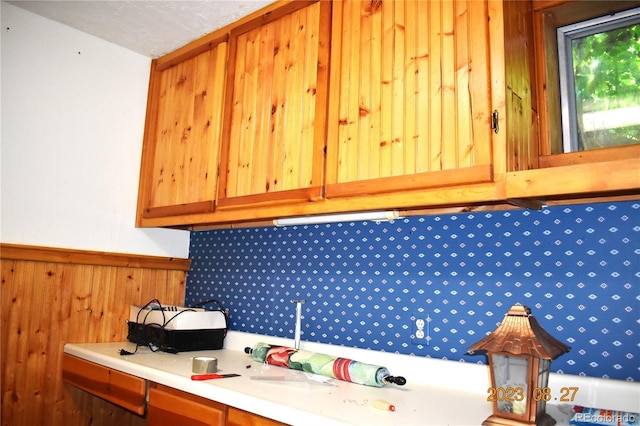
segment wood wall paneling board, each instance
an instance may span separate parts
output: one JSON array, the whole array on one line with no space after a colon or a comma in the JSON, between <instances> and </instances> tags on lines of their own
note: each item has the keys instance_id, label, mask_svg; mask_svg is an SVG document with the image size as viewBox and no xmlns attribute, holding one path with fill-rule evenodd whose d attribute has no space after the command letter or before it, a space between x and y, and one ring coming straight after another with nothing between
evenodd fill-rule
<instances>
[{"instance_id":1,"label":"wood wall paneling board","mask_svg":"<svg viewBox=\"0 0 640 426\"><path fill-rule=\"evenodd\" d=\"M160 258L122 254L1 244L1 325L2 329L1 358L2 424L13 425L114 425L144 425L144 419L68 385L63 384L61 375L63 346L68 342L126 341L127 330L125 320L128 316L130 304L142 304L156 297L166 304L184 304L185 278L188 260Z\"/></svg>"},{"instance_id":2,"label":"wood wall paneling board","mask_svg":"<svg viewBox=\"0 0 640 426\"><path fill-rule=\"evenodd\" d=\"M490 49L492 36L489 25L489 11L487 2L468 1L470 30L468 33L470 54L469 83L472 88L471 105L471 117L472 122L471 133L471 141L474 154L474 161L481 164L491 160L494 170L500 163L500 157L504 151L492 141L493 133L487 123L490 123L490 115L493 108L491 96L491 78L494 72L489 58L492 53ZM486 140L490 143L482 143Z\"/></svg>"},{"instance_id":3,"label":"wood wall paneling board","mask_svg":"<svg viewBox=\"0 0 640 426\"><path fill-rule=\"evenodd\" d=\"M285 51L288 65L284 75L288 90L286 102L288 107L285 116L284 156L282 157L283 167L281 179L284 188L298 188L298 178L303 172L305 164L310 164L309 158L304 159L299 156L301 143L300 134L302 129L301 118L302 97L302 72L305 68L300 62L300 37L304 37L304 33L299 31L302 10L282 19L284 20L291 19L290 27L291 31Z\"/></svg>"},{"instance_id":4,"label":"wood wall paneling board","mask_svg":"<svg viewBox=\"0 0 640 426\"><path fill-rule=\"evenodd\" d=\"M218 204L218 208L240 208L252 205L316 200L321 197L324 155L324 109L328 74L329 29L331 2L294 2L285 4L276 14L259 17L231 31L224 129Z\"/></svg>"},{"instance_id":5,"label":"wood wall paneling board","mask_svg":"<svg viewBox=\"0 0 640 426\"><path fill-rule=\"evenodd\" d=\"M443 51L443 45L438 41L442 32L441 11L441 2L430 2L429 17L429 44L427 47L430 58L430 66L428 75L429 83L430 114L428 118L429 123L427 144L430 152L428 171L440 170L442 162L442 145L443 141L442 134L443 120L442 97L443 74L441 70L441 66Z\"/></svg>"},{"instance_id":6,"label":"wood wall paneling board","mask_svg":"<svg viewBox=\"0 0 640 426\"><path fill-rule=\"evenodd\" d=\"M6 411L5 404L11 402L16 424L23 424L26 415L28 399L23 397L24 393L23 387L27 383L28 373L25 367L28 354L29 335L24 330L28 330L28 314L31 308L30 304L34 287L27 280L34 276L35 264L24 262L3 262L2 293L3 306L2 315L2 383L2 416ZM23 283L19 292L18 283Z\"/></svg>"},{"instance_id":7,"label":"wood wall paneling board","mask_svg":"<svg viewBox=\"0 0 640 426\"><path fill-rule=\"evenodd\" d=\"M555 28L559 25L554 14L541 11L535 11L533 16L534 34L534 48L536 72L536 90L539 101L538 109L540 120L540 129L539 154L543 156L562 152L562 128L560 120L561 113L559 81L556 60L557 49L556 44ZM538 3L534 2L534 9Z\"/></svg>"},{"instance_id":8,"label":"wood wall paneling board","mask_svg":"<svg viewBox=\"0 0 640 426\"><path fill-rule=\"evenodd\" d=\"M81 265L103 265L121 267L188 271L190 267L190 259L171 258L121 253L110 253L104 252L34 246L0 243L0 258L5 259L51 262Z\"/></svg>"},{"instance_id":9,"label":"wood wall paneling board","mask_svg":"<svg viewBox=\"0 0 640 426\"><path fill-rule=\"evenodd\" d=\"M498 112L498 132L491 131L491 147L492 151L494 180L498 182L504 182L504 176L507 170L507 131L507 120L506 79L505 73L506 65L506 59L504 45L505 26L503 8L503 1L487 1L486 6L489 18L486 23L491 43L489 44L490 60L489 88L490 92L490 112Z\"/></svg>"},{"instance_id":10,"label":"wood wall paneling board","mask_svg":"<svg viewBox=\"0 0 640 426\"><path fill-rule=\"evenodd\" d=\"M364 15L361 19L358 14L354 14L353 34L350 49L354 54L350 56L356 63L359 56L361 65L359 76L353 68L349 67L350 84L354 85L354 93L348 96L360 96L360 102L358 114L361 118L357 130L357 134L363 135L379 131L381 116L381 94L378 86L372 83L379 80L380 69L374 65L381 63L382 46L378 45L367 50L366 41L378 36L382 21L380 14L370 16ZM347 173L352 172L354 176L370 176L370 167L379 164L379 153L377 147L370 145L371 137L356 137L348 143L354 148L347 158L354 158L358 154L371 158L371 162L358 160L352 171L347 169ZM370 8L377 7L371 3ZM356 130L355 123L352 129ZM362 34L359 38L358 31Z\"/></svg>"},{"instance_id":11,"label":"wood wall paneling board","mask_svg":"<svg viewBox=\"0 0 640 426\"><path fill-rule=\"evenodd\" d=\"M279 20L271 24L263 26L260 30L260 41L257 47L259 51L255 57L264 59L256 74L257 92L258 99L255 105L272 105L272 85L267 83L274 81L274 49L276 46L276 34L280 32ZM256 123L255 135L252 139L256 141L264 140L267 143L257 143L252 153L258 161L254 161L254 166L250 168L251 177L248 181L252 183L249 193L259 193L267 191L270 189L269 185L270 177L267 169L271 163L268 159L268 152L273 141L269 139L270 132L269 131L270 118L269 114L259 114L255 111ZM264 180L259 177L264 176ZM288 17L283 18L285 21Z\"/></svg>"},{"instance_id":12,"label":"wood wall paneling board","mask_svg":"<svg viewBox=\"0 0 640 426\"><path fill-rule=\"evenodd\" d=\"M401 143L401 138L394 142L393 125L393 120L396 116L393 108L398 106L394 101L394 89L397 84L394 79L393 73L396 69L395 64L401 52L395 52L396 46L394 40L395 31L394 22L394 10L395 2L383 3L379 11L382 15L382 27L379 38L382 42L382 55L380 63L371 65L381 67L381 82L371 82L376 85L381 83L381 134L378 139L376 134L371 136L379 141L380 151L379 155L380 161L374 176L389 177L392 166L392 158L393 144ZM359 102L359 93L355 92L349 99L355 104L349 109L353 111L353 122L358 123L360 113ZM360 158L360 152L352 152L351 159L357 161L366 161L366 158ZM353 61L351 66L355 72L354 78L357 78L360 62ZM358 145L350 140L346 142L356 147ZM361 135L355 134L356 141ZM365 48L370 48L371 40L368 44ZM354 33L354 37L363 36ZM356 124L353 129L358 129ZM372 9L372 13L378 13ZM358 85L354 84L356 90Z\"/></svg>"},{"instance_id":13,"label":"wood wall paneling board","mask_svg":"<svg viewBox=\"0 0 640 426\"><path fill-rule=\"evenodd\" d=\"M535 72L533 54L533 22L530 3L526 2L508 1L503 3L505 27L506 86L507 96L507 149L508 153L507 166L509 171L537 169L539 145L536 137L538 133L537 104L535 85Z\"/></svg>"},{"instance_id":14,"label":"wood wall paneling board","mask_svg":"<svg viewBox=\"0 0 640 426\"><path fill-rule=\"evenodd\" d=\"M457 146L458 141L457 136L459 123L458 119L460 111L457 110L455 100L457 89L455 82L456 43L465 41L458 39L457 34L454 34L455 28L454 23L455 13L454 2L448 1L443 1L440 18L441 24L440 42L442 47L442 56L440 65L442 76L442 83L439 89L441 94L442 124L442 134L438 141L441 147L440 168L435 170L456 168Z\"/></svg>"},{"instance_id":15,"label":"wood wall paneling board","mask_svg":"<svg viewBox=\"0 0 640 426\"><path fill-rule=\"evenodd\" d=\"M416 24L418 19L417 13L417 4L413 2L407 2L404 8L403 14L404 38L405 49L407 53L403 59L404 62L402 66L404 81L402 97L405 99L413 99L413 102L408 103L404 121L399 121L404 124L402 130L406 153L411 153L406 155L402 152L402 167L403 173L410 170L417 174L416 155L417 157L416 138L416 125L417 118L416 114L417 100L416 84L418 79L416 71L418 60L418 52L416 47L417 41L417 34L420 32Z\"/></svg>"},{"instance_id":16,"label":"wood wall paneling board","mask_svg":"<svg viewBox=\"0 0 640 426\"><path fill-rule=\"evenodd\" d=\"M315 33L304 38L305 44L304 49L305 53L317 58L317 61L305 61L303 103L305 107L303 111L301 164L304 164L304 158L322 159L318 163L319 167L303 168L302 180L298 183L301 187L305 187L324 184L324 162L326 142L326 120L327 108L329 69L331 14L331 5L321 5L316 9L308 9L306 28L312 29ZM315 20L318 24L314 25Z\"/></svg>"},{"instance_id":17,"label":"wood wall paneling board","mask_svg":"<svg viewBox=\"0 0 640 426\"><path fill-rule=\"evenodd\" d=\"M468 90L464 90L465 87L471 87L470 77L471 59L470 36L472 32L470 28L470 16L469 1L455 1L454 6L454 31L456 39L454 51L455 55L454 63L455 67L454 75L455 79L455 108L457 121L456 130L456 138L460 141L456 145L455 160L456 168L467 167L474 164L473 151L472 114L470 95Z\"/></svg>"}]
</instances>

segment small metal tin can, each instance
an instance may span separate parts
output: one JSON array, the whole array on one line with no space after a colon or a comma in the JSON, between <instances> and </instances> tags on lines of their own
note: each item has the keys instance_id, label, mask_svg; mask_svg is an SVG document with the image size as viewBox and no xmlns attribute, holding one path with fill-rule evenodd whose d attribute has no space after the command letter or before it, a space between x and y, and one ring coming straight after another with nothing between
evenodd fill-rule
<instances>
[{"instance_id":1,"label":"small metal tin can","mask_svg":"<svg viewBox=\"0 0 640 426\"><path fill-rule=\"evenodd\" d=\"M192 357L192 372L195 374L212 374L217 372L217 358L213 357L204 356Z\"/></svg>"}]
</instances>

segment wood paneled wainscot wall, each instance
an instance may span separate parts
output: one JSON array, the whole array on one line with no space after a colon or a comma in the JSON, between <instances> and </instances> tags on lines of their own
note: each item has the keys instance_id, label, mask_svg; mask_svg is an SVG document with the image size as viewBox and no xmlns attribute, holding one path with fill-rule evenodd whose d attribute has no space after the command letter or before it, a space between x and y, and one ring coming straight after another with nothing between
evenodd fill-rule
<instances>
[{"instance_id":1,"label":"wood paneled wainscot wall","mask_svg":"<svg viewBox=\"0 0 640 426\"><path fill-rule=\"evenodd\" d=\"M124 426L145 424L145 419L63 383L61 377L61 361L65 343L125 341L127 332L126 322L130 304L144 304L155 297L165 304L184 304L186 273L190 265L189 259L180 259L0 244L1 273L1 375L2 400L1 425L6 426L47 425L115 425Z\"/></svg>"}]
</instances>

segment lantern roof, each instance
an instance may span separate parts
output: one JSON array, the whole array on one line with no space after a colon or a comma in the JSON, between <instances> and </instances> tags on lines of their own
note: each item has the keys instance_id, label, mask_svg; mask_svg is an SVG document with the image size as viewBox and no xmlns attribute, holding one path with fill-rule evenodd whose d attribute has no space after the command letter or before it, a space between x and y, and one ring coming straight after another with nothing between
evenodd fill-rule
<instances>
[{"instance_id":1,"label":"lantern roof","mask_svg":"<svg viewBox=\"0 0 640 426\"><path fill-rule=\"evenodd\" d=\"M521 305L513 305L504 319L492 333L468 348L470 353L477 351L502 352L517 355L528 355L539 358L551 360L569 351L570 347L555 339L540 326L528 307Z\"/></svg>"}]
</instances>

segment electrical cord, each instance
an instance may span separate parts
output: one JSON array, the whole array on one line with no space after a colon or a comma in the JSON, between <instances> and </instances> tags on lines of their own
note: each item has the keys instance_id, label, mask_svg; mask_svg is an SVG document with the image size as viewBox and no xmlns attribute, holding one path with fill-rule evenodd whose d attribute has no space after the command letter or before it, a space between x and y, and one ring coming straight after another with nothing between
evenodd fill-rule
<instances>
[{"instance_id":1,"label":"electrical cord","mask_svg":"<svg viewBox=\"0 0 640 426\"><path fill-rule=\"evenodd\" d=\"M152 299L140 308L136 316L136 325L142 324L142 329L146 330L145 326L154 326L162 329L165 327L166 319L164 311L161 302L157 299ZM163 318L163 324L153 323L147 323L147 318L155 310L160 310ZM161 342L156 341L154 342L149 340L149 336L147 335L142 337L142 340L148 340L144 345L149 347L152 352L155 352L163 348ZM136 354L141 345L140 341L141 337L134 332L134 338L136 342L136 346L133 352L122 349L118 352L122 356ZM140 324L140 315L144 310L148 310L147 311L142 320ZM148 309L153 304L157 304L158 308L153 308ZM159 343L161 344L154 344Z\"/></svg>"}]
</instances>

